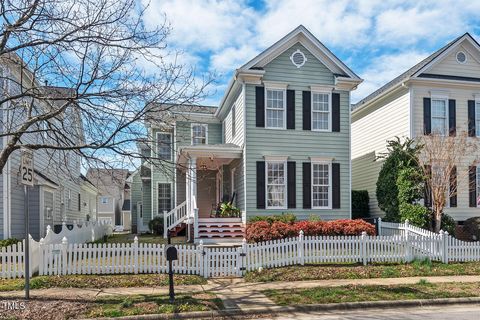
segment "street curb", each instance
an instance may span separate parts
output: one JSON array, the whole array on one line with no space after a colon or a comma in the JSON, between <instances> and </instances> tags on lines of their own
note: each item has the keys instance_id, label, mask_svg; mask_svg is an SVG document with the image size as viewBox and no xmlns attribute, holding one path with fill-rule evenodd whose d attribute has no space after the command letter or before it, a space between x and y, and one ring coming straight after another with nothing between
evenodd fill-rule
<instances>
[{"instance_id":1,"label":"street curb","mask_svg":"<svg viewBox=\"0 0 480 320\"><path fill-rule=\"evenodd\" d=\"M469 297L465 298L452 298L430 299L424 299L389 301L375 301L353 302L340 303L320 304L312 304L293 306L260 307L244 309L229 309L210 311L194 312L171 314L159 314L143 315L108 318L96 318L99 320L129 320L136 319L143 320L166 319L200 319L222 317L228 317L254 315L267 314L269 315L283 313L318 311L339 311L360 309L381 308L416 307L427 306L463 304L480 304L480 297Z\"/></svg>"}]
</instances>

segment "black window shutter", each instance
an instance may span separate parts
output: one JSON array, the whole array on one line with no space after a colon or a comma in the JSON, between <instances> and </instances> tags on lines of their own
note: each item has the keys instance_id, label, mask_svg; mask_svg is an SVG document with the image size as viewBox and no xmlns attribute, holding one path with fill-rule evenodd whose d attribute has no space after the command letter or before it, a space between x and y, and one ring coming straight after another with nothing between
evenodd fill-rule
<instances>
[{"instance_id":1,"label":"black window shutter","mask_svg":"<svg viewBox=\"0 0 480 320\"><path fill-rule=\"evenodd\" d=\"M256 88L255 94L256 93L255 99L256 103L256 127L265 127L265 92L264 87L258 86Z\"/></svg>"},{"instance_id":2,"label":"black window shutter","mask_svg":"<svg viewBox=\"0 0 480 320\"><path fill-rule=\"evenodd\" d=\"M340 94L338 93L333 93L332 96L332 131L335 132L340 132Z\"/></svg>"},{"instance_id":3,"label":"black window shutter","mask_svg":"<svg viewBox=\"0 0 480 320\"><path fill-rule=\"evenodd\" d=\"M425 207L429 207L428 208L432 207L432 203L431 190L428 184L425 185L424 203ZM428 178L426 179L431 179L431 166L426 164L425 169Z\"/></svg>"},{"instance_id":4,"label":"black window shutter","mask_svg":"<svg viewBox=\"0 0 480 320\"><path fill-rule=\"evenodd\" d=\"M450 99L449 102L449 135L451 136L455 136L456 134L456 101L452 99Z\"/></svg>"},{"instance_id":5,"label":"black window shutter","mask_svg":"<svg viewBox=\"0 0 480 320\"><path fill-rule=\"evenodd\" d=\"M303 172L302 176L303 182L302 181L303 187L303 208L306 209L311 209L311 163L309 162L304 162L303 165Z\"/></svg>"},{"instance_id":6,"label":"black window shutter","mask_svg":"<svg viewBox=\"0 0 480 320\"><path fill-rule=\"evenodd\" d=\"M257 209L264 209L266 208L265 203L265 195L266 197L265 190L265 162L263 161L257 161L256 164L257 170L256 168L257 180L257 188L256 192L257 200Z\"/></svg>"},{"instance_id":7,"label":"black window shutter","mask_svg":"<svg viewBox=\"0 0 480 320\"><path fill-rule=\"evenodd\" d=\"M423 98L423 102L424 120L424 134L427 135L431 134L431 99L429 98Z\"/></svg>"},{"instance_id":8,"label":"black window shutter","mask_svg":"<svg viewBox=\"0 0 480 320\"><path fill-rule=\"evenodd\" d=\"M288 161L290 162L287 162L287 200L288 208L296 208L296 162L292 161Z\"/></svg>"},{"instance_id":9,"label":"black window shutter","mask_svg":"<svg viewBox=\"0 0 480 320\"><path fill-rule=\"evenodd\" d=\"M303 116L303 130L311 130L311 92L309 91L303 91L302 93L303 113L302 118Z\"/></svg>"},{"instance_id":10,"label":"black window shutter","mask_svg":"<svg viewBox=\"0 0 480 320\"><path fill-rule=\"evenodd\" d=\"M457 207L457 170L455 165L452 169L450 177L450 207Z\"/></svg>"},{"instance_id":11,"label":"black window shutter","mask_svg":"<svg viewBox=\"0 0 480 320\"><path fill-rule=\"evenodd\" d=\"M471 137L475 137L476 133L476 129L475 108L475 101L473 100L468 100L468 136Z\"/></svg>"},{"instance_id":12,"label":"black window shutter","mask_svg":"<svg viewBox=\"0 0 480 320\"><path fill-rule=\"evenodd\" d=\"M286 125L287 129L295 129L295 91L293 90L287 90L287 101L286 99L287 105L287 113L286 117L287 119L287 123Z\"/></svg>"},{"instance_id":13,"label":"black window shutter","mask_svg":"<svg viewBox=\"0 0 480 320\"><path fill-rule=\"evenodd\" d=\"M472 207L477 207L476 194L476 187L477 189L476 182L476 166L470 166L469 169L469 206Z\"/></svg>"},{"instance_id":14,"label":"black window shutter","mask_svg":"<svg viewBox=\"0 0 480 320\"><path fill-rule=\"evenodd\" d=\"M340 180L340 164L338 163L332 163L332 208L334 209L338 209L342 206L340 206L341 201Z\"/></svg>"}]
</instances>

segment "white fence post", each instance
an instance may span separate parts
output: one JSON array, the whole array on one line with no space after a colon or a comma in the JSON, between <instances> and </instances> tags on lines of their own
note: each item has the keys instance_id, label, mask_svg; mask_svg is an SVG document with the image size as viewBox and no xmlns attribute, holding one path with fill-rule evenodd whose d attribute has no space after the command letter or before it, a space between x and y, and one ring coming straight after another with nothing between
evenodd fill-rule
<instances>
[{"instance_id":1,"label":"white fence post","mask_svg":"<svg viewBox=\"0 0 480 320\"><path fill-rule=\"evenodd\" d=\"M362 259L363 265L367 265L368 260L367 253L367 235L365 231L363 231L361 235L362 247Z\"/></svg>"},{"instance_id":2,"label":"white fence post","mask_svg":"<svg viewBox=\"0 0 480 320\"><path fill-rule=\"evenodd\" d=\"M44 275L44 238L41 238L39 242L39 255L38 253L39 261L39 275Z\"/></svg>"},{"instance_id":3,"label":"white fence post","mask_svg":"<svg viewBox=\"0 0 480 320\"><path fill-rule=\"evenodd\" d=\"M301 265L304 265L305 261L305 257L304 242L304 233L302 229L299 233L299 235L297 245L297 250L298 254L299 262Z\"/></svg>"},{"instance_id":4,"label":"white fence post","mask_svg":"<svg viewBox=\"0 0 480 320\"><path fill-rule=\"evenodd\" d=\"M247 242L245 238L243 238L242 243L240 254L240 262L238 266L239 271L237 275L242 276L247 270Z\"/></svg>"},{"instance_id":5,"label":"white fence post","mask_svg":"<svg viewBox=\"0 0 480 320\"><path fill-rule=\"evenodd\" d=\"M198 275L203 276L205 276L204 263L204 257L203 244L203 240L200 240L200 242L198 246L197 247L197 261Z\"/></svg>"},{"instance_id":6,"label":"white fence post","mask_svg":"<svg viewBox=\"0 0 480 320\"><path fill-rule=\"evenodd\" d=\"M62 274L65 275L67 274L67 256L68 240L65 236L62 240L62 257L61 261L62 269Z\"/></svg>"},{"instance_id":7,"label":"white fence post","mask_svg":"<svg viewBox=\"0 0 480 320\"><path fill-rule=\"evenodd\" d=\"M409 230L409 223L408 218L405 222L404 232L405 236L405 262L411 262L412 260L412 244L410 243L411 239L410 233Z\"/></svg>"},{"instance_id":8,"label":"white fence post","mask_svg":"<svg viewBox=\"0 0 480 320\"><path fill-rule=\"evenodd\" d=\"M382 220L380 216L377 220L378 228L378 235L381 236L382 234Z\"/></svg>"},{"instance_id":9,"label":"white fence post","mask_svg":"<svg viewBox=\"0 0 480 320\"><path fill-rule=\"evenodd\" d=\"M139 252L138 237L136 236L135 235L133 247L134 253L134 273L137 274L138 274L139 266Z\"/></svg>"},{"instance_id":10,"label":"white fence post","mask_svg":"<svg viewBox=\"0 0 480 320\"><path fill-rule=\"evenodd\" d=\"M448 264L449 259L448 252L449 248L448 250L449 235L448 231L445 231L442 236L443 243L443 263Z\"/></svg>"}]
</instances>

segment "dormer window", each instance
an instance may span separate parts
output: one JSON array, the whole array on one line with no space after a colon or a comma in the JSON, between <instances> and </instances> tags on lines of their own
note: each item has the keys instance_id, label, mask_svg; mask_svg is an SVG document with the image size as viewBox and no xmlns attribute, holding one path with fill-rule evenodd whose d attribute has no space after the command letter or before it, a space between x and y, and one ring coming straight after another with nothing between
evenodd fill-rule
<instances>
[{"instance_id":1,"label":"dormer window","mask_svg":"<svg viewBox=\"0 0 480 320\"><path fill-rule=\"evenodd\" d=\"M208 125L206 124L192 124L191 128L191 132L192 144L193 145L207 144L208 130Z\"/></svg>"}]
</instances>

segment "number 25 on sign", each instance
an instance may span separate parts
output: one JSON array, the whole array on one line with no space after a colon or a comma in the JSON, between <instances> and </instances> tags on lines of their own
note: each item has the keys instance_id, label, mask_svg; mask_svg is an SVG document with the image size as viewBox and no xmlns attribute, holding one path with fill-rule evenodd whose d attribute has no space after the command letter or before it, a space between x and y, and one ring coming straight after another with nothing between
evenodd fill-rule
<instances>
[{"instance_id":1,"label":"number 25 on sign","mask_svg":"<svg viewBox=\"0 0 480 320\"><path fill-rule=\"evenodd\" d=\"M29 149L22 149L21 152L21 165L20 169L21 183L25 185L28 185L33 186L34 184L34 170L33 151Z\"/></svg>"}]
</instances>

